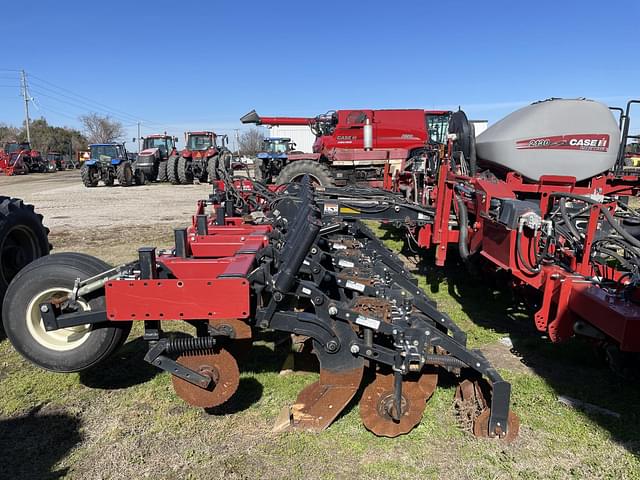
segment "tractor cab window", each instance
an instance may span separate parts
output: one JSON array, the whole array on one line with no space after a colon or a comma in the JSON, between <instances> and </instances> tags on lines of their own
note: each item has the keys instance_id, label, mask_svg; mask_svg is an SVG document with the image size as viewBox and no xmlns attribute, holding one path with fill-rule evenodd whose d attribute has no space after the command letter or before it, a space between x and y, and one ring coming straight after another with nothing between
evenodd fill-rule
<instances>
[{"instance_id":1,"label":"tractor cab window","mask_svg":"<svg viewBox=\"0 0 640 480\"><path fill-rule=\"evenodd\" d=\"M7 145L6 143L5 149L6 153L10 153L9 154L17 152L19 148L19 144L15 143L8 143Z\"/></svg>"},{"instance_id":2,"label":"tractor cab window","mask_svg":"<svg viewBox=\"0 0 640 480\"><path fill-rule=\"evenodd\" d=\"M187 143L187 148L190 150L196 150L194 151L203 150L207 150L213 146L212 138L207 135L189 135Z\"/></svg>"},{"instance_id":3,"label":"tractor cab window","mask_svg":"<svg viewBox=\"0 0 640 480\"><path fill-rule=\"evenodd\" d=\"M170 140L163 138L146 138L144 142L144 149L153 148L158 148L165 156L173 147L168 145Z\"/></svg>"},{"instance_id":4,"label":"tractor cab window","mask_svg":"<svg viewBox=\"0 0 640 480\"><path fill-rule=\"evenodd\" d=\"M427 115L427 126L429 137L429 141L433 143L443 144L447 144L447 135L450 115L447 113L445 114L431 114Z\"/></svg>"},{"instance_id":5,"label":"tractor cab window","mask_svg":"<svg viewBox=\"0 0 640 480\"><path fill-rule=\"evenodd\" d=\"M114 145L91 145L91 158L98 160L110 160L116 158L121 158L121 150L118 146Z\"/></svg>"},{"instance_id":6,"label":"tractor cab window","mask_svg":"<svg viewBox=\"0 0 640 480\"><path fill-rule=\"evenodd\" d=\"M288 151L289 139L285 139L281 140L265 140L264 144L265 150L270 153L285 153Z\"/></svg>"}]
</instances>

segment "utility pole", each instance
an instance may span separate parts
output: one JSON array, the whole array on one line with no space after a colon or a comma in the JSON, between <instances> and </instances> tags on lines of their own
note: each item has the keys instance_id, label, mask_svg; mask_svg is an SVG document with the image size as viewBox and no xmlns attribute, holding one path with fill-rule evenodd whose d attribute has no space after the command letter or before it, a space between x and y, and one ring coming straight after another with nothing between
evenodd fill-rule
<instances>
[{"instance_id":1,"label":"utility pole","mask_svg":"<svg viewBox=\"0 0 640 480\"><path fill-rule=\"evenodd\" d=\"M141 123L139 120L137 123L137 133L138 149L138 153L140 152L141 148Z\"/></svg>"},{"instance_id":2,"label":"utility pole","mask_svg":"<svg viewBox=\"0 0 640 480\"><path fill-rule=\"evenodd\" d=\"M239 155L239 129L235 128L237 129L234 129L235 135L234 142L235 140L235 150Z\"/></svg>"},{"instance_id":3,"label":"utility pole","mask_svg":"<svg viewBox=\"0 0 640 480\"><path fill-rule=\"evenodd\" d=\"M31 141L30 134L29 104L30 98L28 94L26 76L25 70L21 70L21 95L23 96L25 107L25 122L26 126L27 140L30 144Z\"/></svg>"}]
</instances>

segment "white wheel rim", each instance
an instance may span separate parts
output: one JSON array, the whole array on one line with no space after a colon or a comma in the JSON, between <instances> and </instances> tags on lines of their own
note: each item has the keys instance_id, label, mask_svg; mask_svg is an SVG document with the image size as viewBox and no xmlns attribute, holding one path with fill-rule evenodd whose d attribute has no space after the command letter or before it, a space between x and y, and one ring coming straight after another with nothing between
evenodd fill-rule
<instances>
[{"instance_id":1,"label":"white wheel rim","mask_svg":"<svg viewBox=\"0 0 640 480\"><path fill-rule=\"evenodd\" d=\"M66 294L71 293L71 290L66 288L52 288L44 291L35 296L29 304L26 313L26 322L29 333L36 342L48 349L58 351L66 351L75 349L86 341L89 337L91 330L91 325L88 324L79 326L49 331L45 329L40 310L39 304L48 301L55 294L61 293ZM77 302L85 312L91 309L88 303L79 299Z\"/></svg>"}]
</instances>

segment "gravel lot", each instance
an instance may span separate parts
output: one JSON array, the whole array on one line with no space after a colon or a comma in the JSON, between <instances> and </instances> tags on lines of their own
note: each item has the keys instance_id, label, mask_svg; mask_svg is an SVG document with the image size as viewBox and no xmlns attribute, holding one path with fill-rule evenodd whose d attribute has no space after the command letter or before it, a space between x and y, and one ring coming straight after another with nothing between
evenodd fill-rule
<instances>
[{"instance_id":1,"label":"gravel lot","mask_svg":"<svg viewBox=\"0 0 640 480\"><path fill-rule=\"evenodd\" d=\"M45 216L45 223L54 233L70 229L84 229L133 225L147 225L166 224L180 226L189 221L189 217L195 210L196 201L207 197L211 188L209 184L175 186L167 183L157 183L125 188L119 186L87 188L81 182L79 170L47 174L35 174L11 177L0 177L0 194L21 198L35 206L37 211Z\"/></svg>"}]
</instances>

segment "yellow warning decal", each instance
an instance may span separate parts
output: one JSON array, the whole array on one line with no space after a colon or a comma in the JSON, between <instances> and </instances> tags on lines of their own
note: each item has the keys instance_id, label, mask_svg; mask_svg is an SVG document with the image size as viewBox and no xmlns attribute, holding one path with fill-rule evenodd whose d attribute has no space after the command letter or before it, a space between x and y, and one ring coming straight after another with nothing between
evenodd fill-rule
<instances>
[{"instance_id":1,"label":"yellow warning decal","mask_svg":"<svg viewBox=\"0 0 640 480\"><path fill-rule=\"evenodd\" d=\"M360 212L361 211L352 208L346 207L340 207L340 213L343 214L359 214Z\"/></svg>"}]
</instances>

